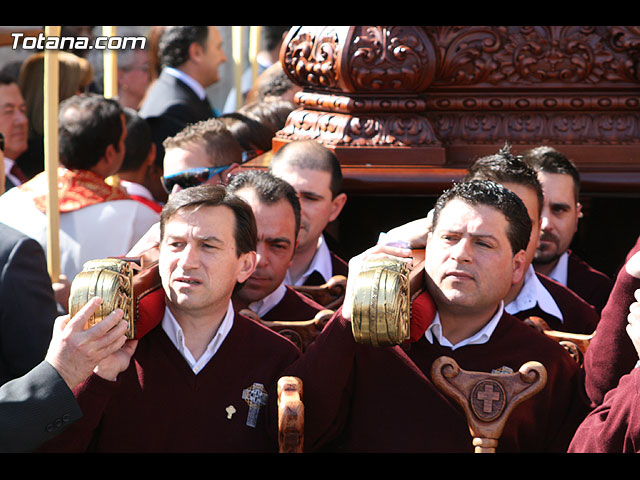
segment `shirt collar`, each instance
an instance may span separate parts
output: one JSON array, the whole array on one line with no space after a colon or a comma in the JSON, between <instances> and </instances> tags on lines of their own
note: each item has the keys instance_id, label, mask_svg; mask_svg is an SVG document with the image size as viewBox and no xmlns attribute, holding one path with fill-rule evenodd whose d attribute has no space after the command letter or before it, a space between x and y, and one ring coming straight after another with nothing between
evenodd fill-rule
<instances>
[{"instance_id":1,"label":"shirt collar","mask_svg":"<svg viewBox=\"0 0 640 480\"><path fill-rule=\"evenodd\" d=\"M553 270L549 273L549 277L559 283L566 286L568 277L568 270L569 252L565 251L559 258L557 263Z\"/></svg>"},{"instance_id":2,"label":"shirt collar","mask_svg":"<svg viewBox=\"0 0 640 480\"><path fill-rule=\"evenodd\" d=\"M5 156L4 159L4 163L5 177L10 179L13 183L15 185L20 185L22 182L11 173L11 169L12 169L15 163L15 161Z\"/></svg>"},{"instance_id":3,"label":"shirt collar","mask_svg":"<svg viewBox=\"0 0 640 480\"><path fill-rule=\"evenodd\" d=\"M166 71L166 73L182 81L190 87L202 101L206 98L206 93L204 87L195 79L184 72L178 69L171 67L164 67L163 71Z\"/></svg>"},{"instance_id":4,"label":"shirt collar","mask_svg":"<svg viewBox=\"0 0 640 480\"><path fill-rule=\"evenodd\" d=\"M434 338L438 341L440 345L451 348L453 350L468 345L476 345L483 344L489 341L503 314L504 310L504 303L501 302L495 314L485 325L485 326L473 335L453 345L443 334L441 320L437 311L433 321L427 329L425 333L425 337L430 343L434 344Z\"/></svg>"},{"instance_id":5,"label":"shirt collar","mask_svg":"<svg viewBox=\"0 0 640 480\"><path fill-rule=\"evenodd\" d=\"M558 318L562 322L564 317L557 304L550 293L541 283L532 265L530 265L525 275L525 281L521 289L516 298L504 308L510 314L515 315L520 312L532 309L537 305L543 311Z\"/></svg>"},{"instance_id":6,"label":"shirt collar","mask_svg":"<svg viewBox=\"0 0 640 480\"><path fill-rule=\"evenodd\" d=\"M323 235L321 235L318 240L318 245L313 258L304 274L299 277L294 283L288 271L284 282L291 285L303 285L307 278L316 270L327 282L333 276L333 268L332 264L331 253L325 240Z\"/></svg>"},{"instance_id":7,"label":"shirt collar","mask_svg":"<svg viewBox=\"0 0 640 480\"><path fill-rule=\"evenodd\" d=\"M196 374L200 372L205 365L211 360L227 336L232 327L235 313L230 300L227 311L216 333L204 353L197 361L186 346L183 330L167 306L162 321L162 327L168 337Z\"/></svg>"},{"instance_id":8,"label":"shirt collar","mask_svg":"<svg viewBox=\"0 0 640 480\"><path fill-rule=\"evenodd\" d=\"M155 201L150 191L146 187L142 185L137 183L124 180L120 180L120 184L126 189L129 195L133 195L145 198L149 200Z\"/></svg>"},{"instance_id":9,"label":"shirt collar","mask_svg":"<svg viewBox=\"0 0 640 480\"><path fill-rule=\"evenodd\" d=\"M273 308L282 300L286 293L286 286L284 282L283 282L271 293L260 300L252 303L248 305L248 308L258 315L258 317L262 317L266 314Z\"/></svg>"}]
</instances>

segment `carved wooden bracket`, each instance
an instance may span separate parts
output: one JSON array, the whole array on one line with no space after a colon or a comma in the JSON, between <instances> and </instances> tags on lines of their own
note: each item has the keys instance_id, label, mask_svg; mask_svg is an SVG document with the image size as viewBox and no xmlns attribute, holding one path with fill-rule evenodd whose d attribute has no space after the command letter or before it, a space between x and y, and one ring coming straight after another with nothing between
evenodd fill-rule
<instances>
[{"instance_id":1,"label":"carved wooden bracket","mask_svg":"<svg viewBox=\"0 0 640 480\"><path fill-rule=\"evenodd\" d=\"M432 378L435 384L447 395L456 401L463 409L466 414L476 453L494 453L509 416L516 406L535 395L546 385L547 375L545 367L538 362L527 362L516 373L497 373L471 372L462 370L452 358L440 357L432 364Z\"/></svg>"}]
</instances>

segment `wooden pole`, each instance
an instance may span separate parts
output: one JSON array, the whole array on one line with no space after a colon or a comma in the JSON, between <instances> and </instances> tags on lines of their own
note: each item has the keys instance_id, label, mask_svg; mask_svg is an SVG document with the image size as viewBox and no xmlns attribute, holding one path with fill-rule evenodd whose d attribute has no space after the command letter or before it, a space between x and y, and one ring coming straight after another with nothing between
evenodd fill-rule
<instances>
[{"instance_id":1,"label":"wooden pole","mask_svg":"<svg viewBox=\"0 0 640 480\"><path fill-rule=\"evenodd\" d=\"M104 97L112 99L118 97L118 87L117 52L112 49L105 49L103 54L104 84ZM112 37L116 35L116 26L103 26L102 29L103 36L108 37Z\"/></svg>"},{"instance_id":2,"label":"wooden pole","mask_svg":"<svg viewBox=\"0 0 640 480\"><path fill-rule=\"evenodd\" d=\"M243 105L242 84L242 73L243 61L242 57L243 49L243 26L232 26L232 47L235 70L236 105L236 109L241 107Z\"/></svg>"},{"instance_id":3,"label":"wooden pole","mask_svg":"<svg viewBox=\"0 0 640 480\"><path fill-rule=\"evenodd\" d=\"M251 26L250 29L249 57L252 68L252 85L255 84L258 74L258 67L257 56L260 49L260 44L261 26Z\"/></svg>"},{"instance_id":4,"label":"wooden pole","mask_svg":"<svg viewBox=\"0 0 640 480\"><path fill-rule=\"evenodd\" d=\"M44 104L44 165L47 177L48 186L47 203L47 264L52 283L60 279L60 253L59 224L58 189L58 165L59 161L58 138L59 75L58 52L54 50L45 49L44 56L44 84L43 88ZM60 37L61 26L46 26L45 31L45 36Z\"/></svg>"}]
</instances>

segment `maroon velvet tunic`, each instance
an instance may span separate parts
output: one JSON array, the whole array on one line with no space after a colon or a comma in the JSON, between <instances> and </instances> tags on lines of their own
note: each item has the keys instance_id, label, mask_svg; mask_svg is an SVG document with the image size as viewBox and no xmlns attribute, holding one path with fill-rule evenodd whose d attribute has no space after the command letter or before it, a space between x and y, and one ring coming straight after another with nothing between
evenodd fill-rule
<instances>
[{"instance_id":1,"label":"maroon velvet tunic","mask_svg":"<svg viewBox=\"0 0 640 480\"><path fill-rule=\"evenodd\" d=\"M588 303L596 308L598 312L602 311L608 299L613 286L613 281L605 274L595 269L583 260L577 256L574 252L570 252L568 266L567 287L576 293Z\"/></svg>"},{"instance_id":2,"label":"maroon velvet tunic","mask_svg":"<svg viewBox=\"0 0 640 480\"><path fill-rule=\"evenodd\" d=\"M594 405L602 403L605 393L615 387L622 376L630 372L638 359L638 355L626 331L627 320L630 305L635 302L634 293L636 289L640 288L640 280L628 274L624 267L618 273L610 298L602 312L600 321L595 334L586 352L584 365L585 373L585 385L587 393Z\"/></svg>"},{"instance_id":3,"label":"maroon velvet tunic","mask_svg":"<svg viewBox=\"0 0 640 480\"><path fill-rule=\"evenodd\" d=\"M639 393L640 389L640 369L636 368L622 377L617 387L607 392L602 403L591 412L578 429L572 441L569 449L569 453L636 453L640 452L640 403Z\"/></svg>"},{"instance_id":4,"label":"maroon velvet tunic","mask_svg":"<svg viewBox=\"0 0 640 480\"><path fill-rule=\"evenodd\" d=\"M286 286L287 291L281 301L260 318L265 321L307 321L313 319L317 313L324 309L324 307L308 297L296 291L291 286Z\"/></svg>"},{"instance_id":5,"label":"maroon velvet tunic","mask_svg":"<svg viewBox=\"0 0 640 480\"><path fill-rule=\"evenodd\" d=\"M561 346L510 315L504 314L488 343L461 347L455 350L430 343L421 335L418 341L405 346L373 347L355 343L349 322L345 321L339 310L301 359L287 369L285 373L299 376L304 382L305 424L305 451L378 452L473 452L473 446L466 419L460 408L444 396L431 381L431 367L434 360L443 355L451 357L465 370L489 371L506 366L516 371L529 360L539 360L548 370L548 383L541 392L515 409L498 445L499 452L564 452L577 426L586 414L586 404L579 367ZM411 318L420 314L414 300Z\"/></svg>"},{"instance_id":6,"label":"maroon velvet tunic","mask_svg":"<svg viewBox=\"0 0 640 480\"><path fill-rule=\"evenodd\" d=\"M117 381L110 382L93 375L76 390L76 396L83 412L83 418L53 440L42 447L43 452L277 452L276 397L275 385L283 369L299 357L300 352L289 340L236 313L232 329L211 361L196 375L159 325L141 339L128 369L119 376ZM243 399L243 392L255 383L262 384L268 391L267 405L260 408L255 428L248 425L249 404ZM227 410L231 405L236 413Z\"/></svg>"},{"instance_id":7,"label":"maroon velvet tunic","mask_svg":"<svg viewBox=\"0 0 640 480\"><path fill-rule=\"evenodd\" d=\"M600 317L598 311L575 293L566 287L544 275L537 273L538 278L542 284L549 292L554 299L563 315L562 321L556 317L544 311L537 306L531 309L517 313L515 316L523 320L531 316L537 316L546 321L550 328L565 332L584 334L590 334L594 332L598 323Z\"/></svg>"}]
</instances>

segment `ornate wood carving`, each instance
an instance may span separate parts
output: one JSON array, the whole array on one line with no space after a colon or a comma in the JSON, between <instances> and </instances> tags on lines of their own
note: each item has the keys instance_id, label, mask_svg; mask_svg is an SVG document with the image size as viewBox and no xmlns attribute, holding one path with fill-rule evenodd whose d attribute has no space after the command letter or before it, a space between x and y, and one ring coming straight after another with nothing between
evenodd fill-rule
<instances>
[{"instance_id":1,"label":"ornate wood carving","mask_svg":"<svg viewBox=\"0 0 640 480\"><path fill-rule=\"evenodd\" d=\"M640 26L301 26L292 28L281 50L281 61L289 77L304 89L296 95L297 108L290 116L286 126L274 137L274 149L291 140L313 138L335 150L345 168L346 180L367 181L367 169L390 167L385 178L372 180L376 190L398 180L398 167L420 167L409 174L412 179L428 179L434 166L448 170L463 168L475 157L494 151L508 140L518 151L541 144L554 145L573 158L585 175L616 171L615 176L595 185L595 190L640 185L640 168L636 159L640 150ZM397 187L398 193L413 193Z\"/></svg>"}]
</instances>

